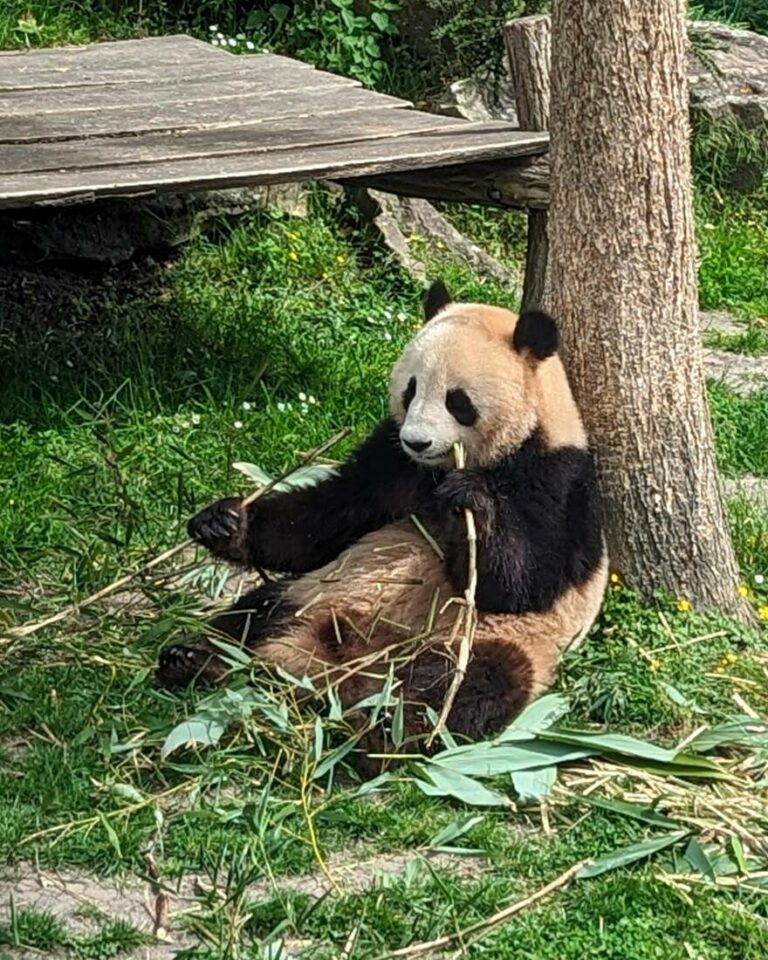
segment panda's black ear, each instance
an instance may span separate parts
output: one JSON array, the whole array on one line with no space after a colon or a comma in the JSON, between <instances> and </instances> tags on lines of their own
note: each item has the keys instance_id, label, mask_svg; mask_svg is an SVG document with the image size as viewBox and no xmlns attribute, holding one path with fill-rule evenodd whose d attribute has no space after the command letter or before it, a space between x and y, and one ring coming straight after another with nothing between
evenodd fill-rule
<instances>
[{"instance_id":1,"label":"panda's black ear","mask_svg":"<svg viewBox=\"0 0 768 960\"><path fill-rule=\"evenodd\" d=\"M542 311L532 310L523 312L519 317L513 336L513 347L519 353L526 352L537 360L543 360L552 355L559 349L559 336L556 323L550 315Z\"/></svg>"},{"instance_id":2,"label":"panda's black ear","mask_svg":"<svg viewBox=\"0 0 768 960\"><path fill-rule=\"evenodd\" d=\"M425 322L430 321L435 315L452 302L451 296L442 280L436 280L426 289L423 295L423 299Z\"/></svg>"}]
</instances>

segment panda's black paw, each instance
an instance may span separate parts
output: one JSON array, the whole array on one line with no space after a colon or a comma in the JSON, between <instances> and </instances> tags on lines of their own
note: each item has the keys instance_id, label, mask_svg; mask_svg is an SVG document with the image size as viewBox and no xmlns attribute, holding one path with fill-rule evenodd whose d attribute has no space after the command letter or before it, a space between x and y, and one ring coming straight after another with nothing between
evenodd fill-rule
<instances>
[{"instance_id":1,"label":"panda's black paw","mask_svg":"<svg viewBox=\"0 0 768 960\"><path fill-rule=\"evenodd\" d=\"M245 511L239 498L226 498L213 503L191 518L188 524L188 533L191 539L204 546L213 553L225 559L240 561L243 555L242 546L246 528L246 520Z\"/></svg>"},{"instance_id":2,"label":"panda's black paw","mask_svg":"<svg viewBox=\"0 0 768 960\"><path fill-rule=\"evenodd\" d=\"M159 685L166 688L185 687L196 681L201 682L214 682L222 674L221 663L211 650L200 646L173 645L164 649L160 654L156 671L156 679Z\"/></svg>"},{"instance_id":3,"label":"panda's black paw","mask_svg":"<svg viewBox=\"0 0 768 960\"><path fill-rule=\"evenodd\" d=\"M486 532L493 523L495 515L495 505L493 497L485 479L479 471L467 470L454 470L445 478L436 491L439 503L445 514L463 518L464 510L471 510L479 532Z\"/></svg>"}]
</instances>

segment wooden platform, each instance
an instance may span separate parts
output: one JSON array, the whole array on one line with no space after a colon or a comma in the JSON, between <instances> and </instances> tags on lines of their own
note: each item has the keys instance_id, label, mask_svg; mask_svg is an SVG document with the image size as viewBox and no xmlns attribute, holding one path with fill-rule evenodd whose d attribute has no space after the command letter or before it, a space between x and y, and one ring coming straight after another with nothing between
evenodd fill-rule
<instances>
[{"instance_id":1,"label":"wooden platform","mask_svg":"<svg viewBox=\"0 0 768 960\"><path fill-rule=\"evenodd\" d=\"M467 168L471 179L527 163L547 150L547 134L521 132L504 123L475 123L418 112L407 102L363 89L354 81L319 71L303 63L271 54L236 56L190 37L176 36L54 49L0 53L0 208L81 201L98 197L318 179L348 179L375 183L381 176L394 191L428 195L423 171L455 183L448 191L468 192L461 171ZM481 189L491 202L499 202L500 192L486 178Z\"/></svg>"}]
</instances>

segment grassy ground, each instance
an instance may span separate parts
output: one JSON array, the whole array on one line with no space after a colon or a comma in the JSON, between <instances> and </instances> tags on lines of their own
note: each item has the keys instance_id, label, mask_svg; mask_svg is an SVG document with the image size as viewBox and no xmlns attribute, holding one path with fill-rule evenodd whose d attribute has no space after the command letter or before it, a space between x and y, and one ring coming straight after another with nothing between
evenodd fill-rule
<instances>
[{"instance_id":1,"label":"grassy ground","mask_svg":"<svg viewBox=\"0 0 768 960\"><path fill-rule=\"evenodd\" d=\"M203 564L173 591L149 579L128 599L24 640L0 641L0 859L63 869L142 875L149 850L164 881L191 873L228 884L223 900L201 895L195 926L203 941L195 956L257 956L281 938L308 942L311 956L336 956L355 930L357 960L467 925L541 885L573 862L659 835L659 830L621 808L597 807L566 774L543 816L540 806L476 811L456 800L425 796L407 770L380 795L359 795L352 773L333 766L333 752L347 737L342 724L327 721L319 748L314 724L291 710L279 723L264 707L244 714L241 702L225 704L229 717L243 717L219 745L159 758L168 731L197 708L194 695L175 698L153 688L150 674L159 648L195 628L195 590L217 593L221 572ZM41 614L112 581L119 574L181 539L186 516L213 497L248 485L230 463L247 459L275 471L346 424L362 436L385 410L387 372L418 316L418 291L335 201L319 194L306 222L274 215L246 218L188 246L173 263L136 265L105 275L11 271L18 307L4 316L0 383L1 613L6 623ZM594 635L566 664L559 685L571 702L570 725L600 724L667 745L698 727L740 713L734 693L756 713L768 713L766 638L698 615L674 598L643 608L616 582ZM576 884L470 950L477 957L762 957L768 912L758 881L740 891L663 879L681 867L664 858ZM725 472L768 474L766 396L740 399L718 389L712 393L719 454ZM134 928L103 919L88 935L76 935L49 914L22 909L0 931L0 943L25 943L44 951L59 945L79 956L110 956L132 947L140 936ZM322 864L395 852L413 859L411 866L384 883L322 899L280 889L280 876L322 872ZM756 607L768 604L768 519L737 503L731 516L746 585ZM460 295L511 304L513 295L448 263L435 264ZM432 846L462 847L477 858L469 869L427 861ZM623 797L641 794L644 782L632 767L619 780ZM273 877L272 893L250 900L247 885ZM442 828L461 834L455 842L439 841ZM330 759L332 782L316 770Z\"/></svg>"},{"instance_id":2,"label":"grassy ground","mask_svg":"<svg viewBox=\"0 0 768 960\"><path fill-rule=\"evenodd\" d=\"M212 598L223 588L222 570L183 556L184 582L146 578L125 597L24 640L2 636L1 627L45 614L100 587L183 538L185 520L199 505L249 484L230 465L244 459L275 472L344 425L354 433L336 452L340 456L385 412L387 373L419 315L419 291L336 201L318 193L307 221L255 215L221 227L165 263L140 263L99 275L52 268L2 273L0 289L10 289L0 324L0 863L33 869L145 878L152 862L163 883L196 876L195 913L182 926L195 932L194 957L279 957L281 941L310 957L367 960L416 941L454 932L533 892L572 864L641 842L672 843L656 855L577 881L465 950L475 958L674 960L768 957L765 851L768 742L753 734L749 748L720 751L728 781L694 788L662 766L608 753L591 762L565 765L546 803L519 801L520 782L505 774L483 784L518 804L498 807L425 794L415 765L369 794L337 757L350 734L332 713L319 726L278 697L249 702L238 682L230 699L175 698L154 688L150 676L159 648L195 629L201 592ZM641 606L617 577L593 635L565 663L557 686L570 708L560 725L620 732L666 746L745 711L768 716L768 636L691 610L683 597ZM719 345L747 352L765 352L768 215L761 195L741 201L713 192L698 198L702 306L728 309L745 321L745 334ZM0 903L0 957L28 949L91 958L125 955L144 939L134 924L82 911L82 930L43 909ZM709 393L722 472L768 477L768 394L741 398L715 386ZM128 35L136 18L98 20L63 4L26 3L0 11L0 45ZM768 606L768 516L741 501L729 507L746 593L757 610ZM461 227L513 261L519 255L519 222L463 211ZM186 717L230 722L220 743L160 755L166 738ZM512 292L478 280L432 251L435 266L458 295L514 305ZM389 855L401 858L387 879L351 884L343 865ZM287 880L308 875L342 892L325 896Z\"/></svg>"}]
</instances>

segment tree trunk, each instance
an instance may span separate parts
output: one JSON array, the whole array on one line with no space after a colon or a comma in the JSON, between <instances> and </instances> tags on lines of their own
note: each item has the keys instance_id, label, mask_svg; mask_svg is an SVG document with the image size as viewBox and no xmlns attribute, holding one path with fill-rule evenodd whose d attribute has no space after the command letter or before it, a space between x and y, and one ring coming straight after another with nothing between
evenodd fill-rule
<instances>
[{"instance_id":1,"label":"tree trunk","mask_svg":"<svg viewBox=\"0 0 768 960\"><path fill-rule=\"evenodd\" d=\"M565 354L574 390L597 456L606 509L607 533L612 566L646 597L659 587L702 606L746 614L737 594L737 569L720 495L699 342L686 80L685 0L596 3L592 0L553 0L551 121L550 296L548 306L561 323Z\"/></svg>"},{"instance_id":2,"label":"tree trunk","mask_svg":"<svg viewBox=\"0 0 768 960\"><path fill-rule=\"evenodd\" d=\"M540 15L520 18L505 24L504 35L520 128L526 130L546 131L549 127L551 52L549 16ZM521 306L521 311L542 307L546 294L548 258L548 216L545 210L529 210L528 217L526 263Z\"/></svg>"}]
</instances>

